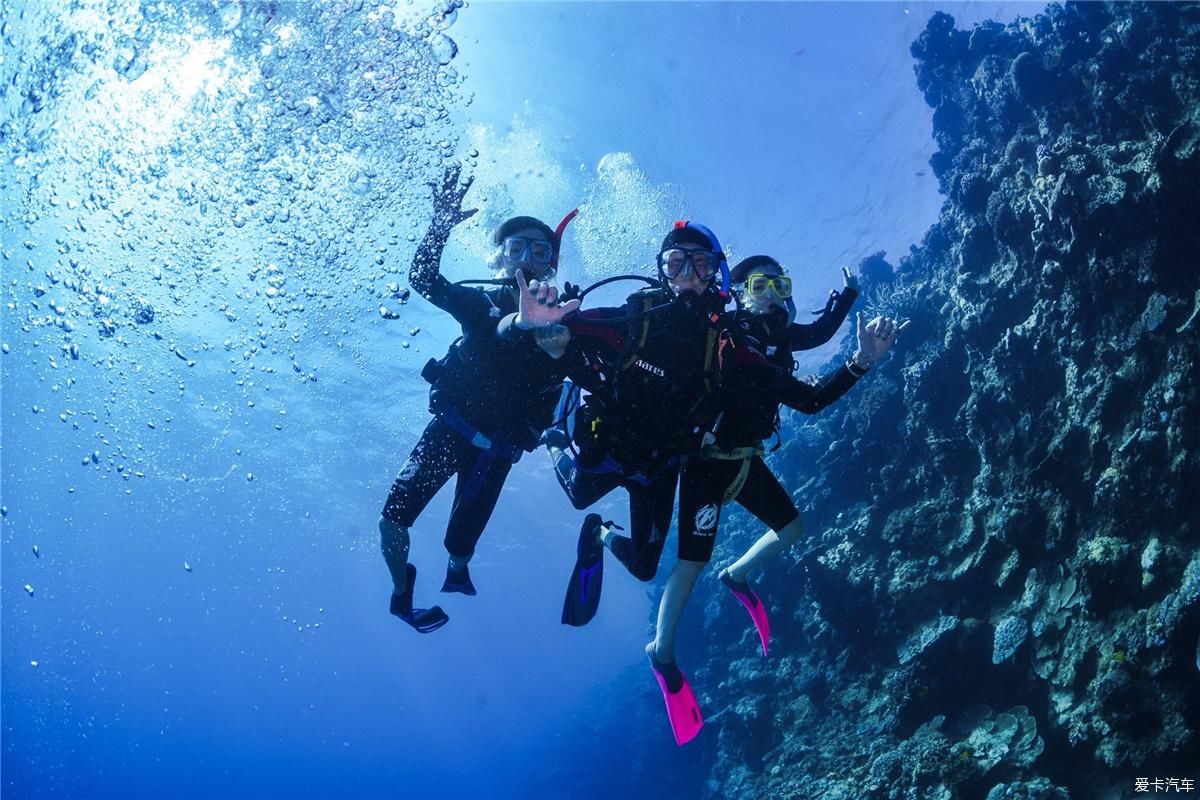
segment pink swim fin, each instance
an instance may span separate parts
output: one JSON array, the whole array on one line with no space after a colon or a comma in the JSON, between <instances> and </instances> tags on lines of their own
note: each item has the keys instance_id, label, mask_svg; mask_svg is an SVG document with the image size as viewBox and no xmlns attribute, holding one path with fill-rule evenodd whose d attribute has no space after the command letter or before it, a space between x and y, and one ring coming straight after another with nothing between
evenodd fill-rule
<instances>
[{"instance_id":1,"label":"pink swim fin","mask_svg":"<svg viewBox=\"0 0 1200 800\"><path fill-rule=\"evenodd\" d=\"M765 607L758 596L748 584L735 581L727 571L722 571L719 577L722 581L747 610L757 630L761 642L764 658L768 653L768 644L770 636L770 629L768 616Z\"/></svg>"},{"instance_id":2,"label":"pink swim fin","mask_svg":"<svg viewBox=\"0 0 1200 800\"><path fill-rule=\"evenodd\" d=\"M646 651L650 664L663 695L669 720L677 745L681 746L692 740L699 732L703 725L703 719L693 692L685 677L674 662L665 664L656 660L653 641L647 646Z\"/></svg>"}]
</instances>

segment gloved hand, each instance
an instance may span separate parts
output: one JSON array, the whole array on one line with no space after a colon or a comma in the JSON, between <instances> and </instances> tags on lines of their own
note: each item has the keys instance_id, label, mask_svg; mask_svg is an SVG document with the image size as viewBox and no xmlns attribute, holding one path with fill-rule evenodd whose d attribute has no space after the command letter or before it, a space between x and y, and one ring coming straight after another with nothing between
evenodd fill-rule
<instances>
[{"instance_id":1,"label":"gloved hand","mask_svg":"<svg viewBox=\"0 0 1200 800\"><path fill-rule=\"evenodd\" d=\"M433 225L447 231L477 213L478 208L462 209L462 202L474 179L472 175L460 184L461 163L446 167L440 186L435 182L430 183L433 193L434 212L433 217Z\"/></svg>"}]
</instances>

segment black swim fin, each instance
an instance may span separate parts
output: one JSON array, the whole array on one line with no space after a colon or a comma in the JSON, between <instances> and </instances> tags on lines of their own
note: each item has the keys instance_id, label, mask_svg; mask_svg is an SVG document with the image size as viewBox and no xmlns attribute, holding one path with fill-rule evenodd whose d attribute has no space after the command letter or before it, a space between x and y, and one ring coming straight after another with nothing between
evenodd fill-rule
<instances>
[{"instance_id":1,"label":"black swim fin","mask_svg":"<svg viewBox=\"0 0 1200 800\"><path fill-rule=\"evenodd\" d=\"M449 620L448 616L439 605L426 609L414 609L412 605L413 599L413 592L416 576L416 567L409 562L406 566L407 586L403 594L392 594L390 604L390 613L396 616L411 626L420 633L430 633L445 625Z\"/></svg>"},{"instance_id":2,"label":"black swim fin","mask_svg":"<svg viewBox=\"0 0 1200 800\"><path fill-rule=\"evenodd\" d=\"M587 515L580 532L577 547L577 559L565 596L561 620L563 624L579 627L585 625L592 620L598 610L602 587L604 546L600 539L600 529L604 524L600 515L592 513Z\"/></svg>"},{"instance_id":3,"label":"black swim fin","mask_svg":"<svg viewBox=\"0 0 1200 800\"><path fill-rule=\"evenodd\" d=\"M460 571L448 566L445 580L441 589L442 593L459 593L470 596L475 596L477 591L471 579L468 567L465 563Z\"/></svg>"}]
</instances>

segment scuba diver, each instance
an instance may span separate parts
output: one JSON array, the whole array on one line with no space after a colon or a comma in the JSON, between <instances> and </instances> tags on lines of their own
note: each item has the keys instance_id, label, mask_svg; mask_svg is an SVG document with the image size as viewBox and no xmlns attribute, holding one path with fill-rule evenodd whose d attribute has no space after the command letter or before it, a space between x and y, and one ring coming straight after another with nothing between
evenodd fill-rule
<instances>
[{"instance_id":1,"label":"scuba diver","mask_svg":"<svg viewBox=\"0 0 1200 800\"><path fill-rule=\"evenodd\" d=\"M502 323L502 336L539 325L537 316L547 316L546 326L560 321L576 350L569 373L576 386L590 393L570 415L578 454L572 453L570 439L562 426L551 427L544 435L555 462L556 474L575 507L585 509L619 485L630 493L630 536L616 535L616 527L589 516L580 537L580 552L597 553L589 544L602 541L634 577L647 582L655 575L670 525L680 454L699 451L703 434L716 411L718 377L716 364L722 314L727 298L713 284L723 262L716 239L702 225L680 222L665 238L658 259L660 281L643 278L651 287L630 295L624 306L592 309L571 315L556 305L556 289L542 286L522 286L522 302L532 306ZM599 593L592 593L590 607L565 611L564 623L584 625L595 613Z\"/></svg>"},{"instance_id":2,"label":"scuba diver","mask_svg":"<svg viewBox=\"0 0 1200 800\"><path fill-rule=\"evenodd\" d=\"M793 499L763 461L763 441L774 436L779 448L779 404L763 394L745 394L727 401L727 410L714 432L716 440L704 448L701 456L710 463L702 465L690 461L688 466L708 472L713 485L725 486L722 504L735 500L770 528L744 559L719 574L722 581L746 608L756 628L765 656L768 648L769 624L765 608L745 579L746 573L796 541L804 529ZM845 320L858 294L858 282L848 269L843 268L844 287L840 292L831 290L829 300L815 321L805 324L795 322L796 309L792 296L792 282L779 262L770 256L758 255L743 259L730 273L740 300L734 323L774 364L791 371L794 367L793 352L812 349L830 341Z\"/></svg>"},{"instance_id":3,"label":"scuba diver","mask_svg":"<svg viewBox=\"0 0 1200 800\"><path fill-rule=\"evenodd\" d=\"M678 530L681 542L703 537L706 547L685 557L683 551L667 581L658 608L654 640L647 649L653 661L674 664L677 629L697 579L711 557L721 517L721 506L733 498L772 525L786 526L799 516L789 495L756 454L758 440L745 438L751 420L739 416L761 407L771 408L766 429L773 430L776 411L781 398L791 407L809 415L817 413L844 395L894 343L895 322L881 317L867 322L862 314L858 314L858 348L851 360L821 381L799 381L804 390L783 396L765 390L755 381L725 380L721 386L722 412L712 431L712 441L706 441L699 454L688 454L683 460L679 480ZM769 630L761 602L745 582L723 574L723 580L751 614L766 652ZM678 743L683 744L679 722L682 717L683 731L698 731L698 725L688 725L697 714L691 697L675 695L664 685L664 698ZM758 342L764 354L773 352L770 343ZM852 296L844 308L830 312L844 316Z\"/></svg>"},{"instance_id":4,"label":"scuba diver","mask_svg":"<svg viewBox=\"0 0 1200 800\"><path fill-rule=\"evenodd\" d=\"M836 397L857 379L838 374L837 393L796 380L789 369L779 368L727 329L724 311L731 277L717 238L697 222L679 222L663 242L658 258L659 286L633 294L623 308L605 308L564 315L554 304L556 290L527 286L518 278L521 294L519 314L509 323L516 328L535 328L560 323L568 329L572 343L581 342L570 378L591 394L573 413L574 456L566 432L551 429L546 435L559 479L576 507L583 508L622 484L630 494L630 536L619 536L596 515L589 515L580 534L577 565L565 601L563 623L583 625L595 615L601 586L604 545L636 577L646 582L656 573L670 523L681 458L698 456L705 444L715 441L710 430L719 417L726 385L760 393L802 409ZM694 524L680 525L679 563L668 581L659 613L659 631L646 653L663 694L676 741L683 745L697 734L703 722L692 691L673 658L674 629L697 575L711 557L719 513L719 503L696 508ZM706 496L707 487L692 488L696 473L680 487L680 498Z\"/></svg>"},{"instance_id":5,"label":"scuba diver","mask_svg":"<svg viewBox=\"0 0 1200 800\"><path fill-rule=\"evenodd\" d=\"M655 576L670 527L682 453L698 452L717 409L722 321L728 294L717 289L714 279L721 274L728 289L728 267L716 237L701 224L679 221L663 240L657 260L659 281L629 297L623 307L598 308L566 316L556 307L552 290L528 287L518 278L522 291L519 313L510 321L513 328L536 328L560 322L568 330L572 344L580 343L571 379L590 394L573 413L574 442L579 454L573 455L566 433L556 425L545 434L559 480L575 507L586 508L619 485L628 491L630 536L617 535L616 526L591 513L584 522L577 547L577 562L565 596L562 622L578 626L588 623L597 611L602 585L603 551L606 546L634 577L647 582ZM690 741L702 727L702 716L690 686L675 661L657 656L652 642L645 651L663 695L677 743ZM678 542L680 558L690 558L711 545L700 536Z\"/></svg>"},{"instance_id":6,"label":"scuba diver","mask_svg":"<svg viewBox=\"0 0 1200 800\"><path fill-rule=\"evenodd\" d=\"M714 431L714 441L704 447L699 457L688 458L682 467L679 516L681 530L701 519L719 521L721 505L734 500L771 527L740 560L720 574L721 580L747 609L756 628L765 656L768 650L769 623L763 603L745 580L746 572L786 549L803 531L800 515L791 497L762 459L762 441L777 432L778 404L773 398L731 386L725 397L724 412ZM821 317L809 327L790 322L794 307L788 308L791 292L790 282L776 260L758 255L739 264L733 272L742 290L743 303L735 318L737 326L775 363L791 362L793 349L808 349L830 339L845 318L857 293L856 280L844 269L845 290L833 294ZM845 394L890 347L907 326L881 316L868 322L860 312L857 321L858 349L847 363L825 379L813 384L810 402L794 407L806 414L815 414ZM671 655L679 620L701 566L680 562L677 592L666 591L658 613L657 645Z\"/></svg>"},{"instance_id":7,"label":"scuba diver","mask_svg":"<svg viewBox=\"0 0 1200 800\"><path fill-rule=\"evenodd\" d=\"M646 647L660 684L677 743L681 745L696 735L702 723L693 693L680 672L675 691L667 681L667 671L658 669L660 664L675 667L675 636L697 579L711 557L724 503L733 498L753 513L779 525L792 512L799 518L789 495L761 461L748 458L737 459L737 449L721 450L720 423L715 428L716 442L706 445L699 454L685 457L680 471L678 522L680 541L705 536L706 548L686 557L682 553L667 581L658 608L654 640ZM894 343L897 330L895 320L880 317L867 322L860 312L857 321L858 348L850 360L819 382L800 381L807 391L789 393L784 403L807 414L816 414L845 394ZM723 573L722 580L746 607L760 635L765 656L769 632L766 615L758 598L745 582ZM757 384L730 381L724 384L722 422L738 414L744 397L768 397L773 405L779 402ZM746 461L747 473L742 477L742 461Z\"/></svg>"},{"instance_id":8,"label":"scuba diver","mask_svg":"<svg viewBox=\"0 0 1200 800\"><path fill-rule=\"evenodd\" d=\"M433 416L399 473L388 495L379 524L382 552L393 581L390 612L423 634L439 629L449 618L440 607L413 608L416 568L408 559L411 526L448 479L456 475L454 497L444 541L449 557L443 592L477 594L467 567L512 465L526 452L537 448L540 433L550 423L565 371L565 362L549 354L558 333L552 328L537 332L537 344L501 342L495 335L497 321L518 307L511 277L518 275L545 282L554 278L561 232L532 217L518 216L499 225L492 239L497 248L488 263L497 269L497 287L485 289L450 283L439 271L442 254L452 228L475 214L477 209L462 209L462 201L474 178L459 182L461 166L447 168L440 185L433 184L433 222L415 253L409 275L410 286L441 309L449 312L462 327L462 336L442 359L428 362L421 375L431 383L429 408Z\"/></svg>"}]
</instances>

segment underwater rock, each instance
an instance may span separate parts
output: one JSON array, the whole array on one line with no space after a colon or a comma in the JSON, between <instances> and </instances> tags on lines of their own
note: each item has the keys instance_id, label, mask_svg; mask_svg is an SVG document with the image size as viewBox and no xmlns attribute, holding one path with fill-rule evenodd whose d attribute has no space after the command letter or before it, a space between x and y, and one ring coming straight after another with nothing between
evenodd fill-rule
<instances>
[{"instance_id":1,"label":"underwater rock","mask_svg":"<svg viewBox=\"0 0 1200 800\"><path fill-rule=\"evenodd\" d=\"M1029 632L1029 624L1020 617L1010 616L1002 620L996 627L994 637L992 663L998 665L1010 659L1024 642Z\"/></svg>"},{"instance_id":2,"label":"underwater rock","mask_svg":"<svg viewBox=\"0 0 1200 800\"><path fill-rule=\"evenodd\" d=\"M1053 97L1052 85L1038 58L1030 52L1023 52L1013 59L1009 69L1009 78L1018 99L1030 106L1042 106Z\"/></svg>"},{"instance_id":3,"label":"underwater rock","mask_svg":"<svg viewBox=\"0 0 1200 800\"><path fill-rule=\"evenodd\" d=\"M134 322L140 325L148 324L154 321L155 317L155 309L150 303L139 297L132 310Z\"/></svg>"},{"instance_id":4,"label":"underwater rock","mask_svg":"<svg viewBox=\"0 0 1200 800\"><path fill-rule=\"evenodd\" d=\"M960 620L956 617L947 615L938 617L917 631L898 648L897 653L900 664L906 664L913 660L948 633L958 626Z\"/></svg>"},{"instance_id":5,"label":"underwater rock","mask_svg":"<svg viewBox=\"0 0 1200 800\"><path fill-rule=\"evenodd\" d=\"M1016 781L1009 783L996 784L989 792L984 800L1069 800L1070 795L1066 788L1054 785L1045 778L1040 777L1027 781Z\"/></svg>"},{"instance_id":6,"label":"underwater rock","mask_svg":"<svg viewBox=\"0 0 1200 800\"><path fill-rule=\"evenodd\" d=\"M961 32L947 14L935 13L913 47L917 85L933 112L936 152L930 164L947 199L936 224L896 267L873 255L862 301L883 308L893 295L920 324L856 392L803 425L785 424L774 466L799 503L814 543L779 578L798 588L796 610L771 621L779 638L804 640L807 664L826 678L825 701L785 736L775 733L763 764L715 752L711 778L718 796L1064 798L1093 796L1097 784L1125 785L1134 766L1188 773L1200 743L1193 721L1200 702L1200 555L1200 412L1200 290L1197 286L1194 208L1200 207L1200 16L1195 4L1068 3L1005 26L990 22ZM775 679L758 713L792 706L796 690ZM725 626L742 622L714 614L711 661L727 661ZM957 719L982 702L959 739L927 720ZM734 788L724 777L749 768ZM1047 742L1056 750L1054 759L1039 757Z\"/></svg>"},{"instance_id":7,"label":"underwater rock","mask_svg":"<svg viewBox=\"0 0 1200 800\"><path fill-rule=\"evenodd\" d=\"M1142 583L1145 588L1154 582L1154 569L1162 553L1161 544L1157 538L1152 538L1143 550L1140 559L1140 563L1142 570Z\"/></svg>"},{"instance_id":8,"label":"underwater rock","mask_svg":"<svg viewBox=\"0 0 1200 800\"><path fill-rule=\"evenodd\" d=\"M879 251L861 260L858 266L857 272L862 278L862 286L864 290L879 284L891 283L895 280L894 267L886 260L884 251Z\"/></svg>"},{"instance_id":9,"label":"underwater rock","mask_svg":"<svg viewBox=\"0 0 1200 800\"><path fill-rule=\"evenodd\" d=\"M1044 742L1037 732L1036 721L1025 707L1019 706L997 715L990 706L977 705L964 710L955 726L963 738L949 747L947 780L960 788L982 784L993 771L1002 766L1005 773L1027 774L1044 750Z\"/></svg>"}]
</instances>

